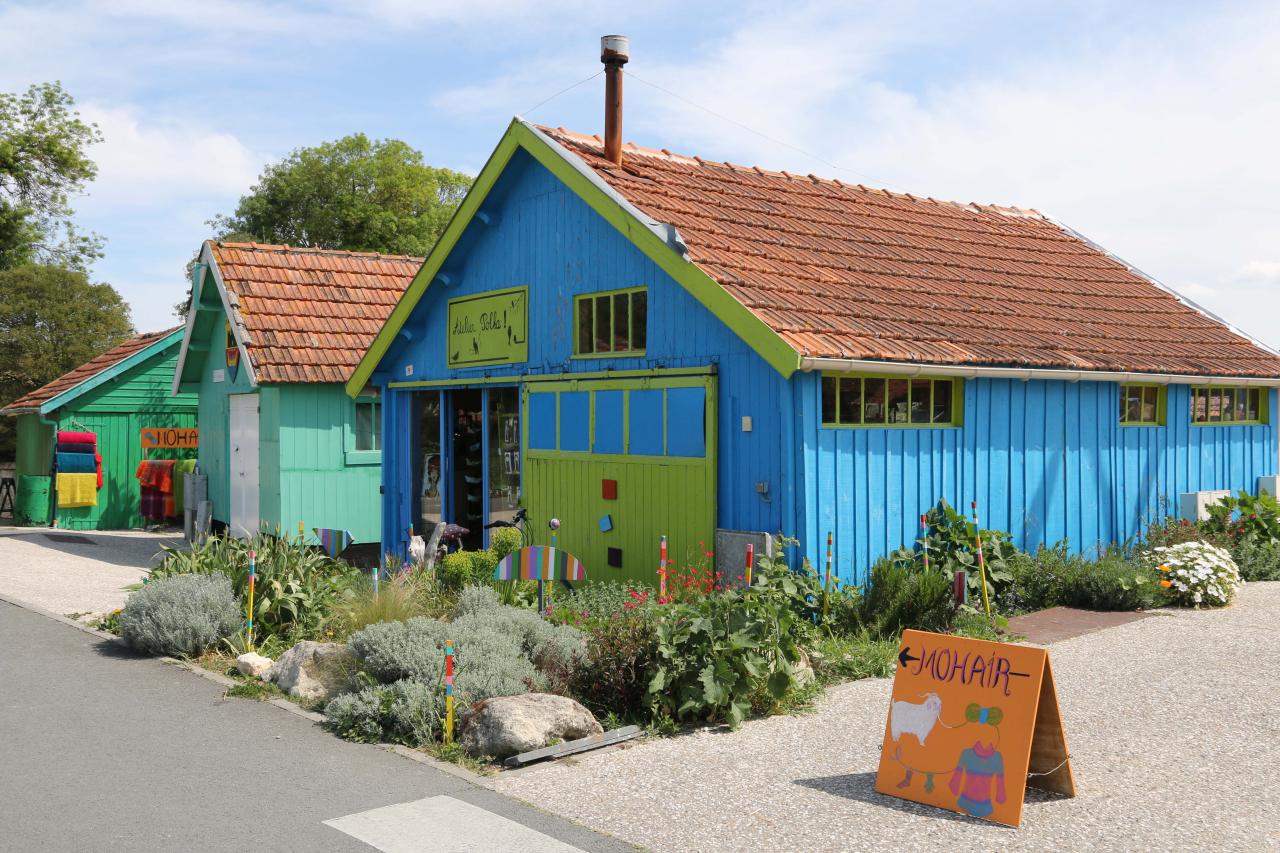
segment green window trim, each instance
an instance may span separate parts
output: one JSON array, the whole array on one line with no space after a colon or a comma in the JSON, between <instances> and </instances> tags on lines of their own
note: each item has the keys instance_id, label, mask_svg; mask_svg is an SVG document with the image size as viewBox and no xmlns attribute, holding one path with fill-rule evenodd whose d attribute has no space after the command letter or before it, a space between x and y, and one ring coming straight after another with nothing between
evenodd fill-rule
<instances>
[{"instance_id":1,"label":"green window trim","mask_svg":"<svg viewBox=\"0 0 1280 853\"><path fill-rule=\"evenodd\" d=\"M362 396L352 401L349 420L345 431L344 452L344 463L348 466L373 465L381 464L382 457L381 440L381 403L377 397ZM362 420L362 408L367 411Z\"/></svg>"},{"instance_id":2,"label":"green window trim","mask_svg":"<svg viewBox=\"0 0 1280 853\"><path fill-rule=\"evenodd\" d=\"M1167 422L1167 386L1143 383L1122 383L1119 387L1119 422L1121 426L1164 426Z\"/></svg>"},{"instance_id":3,"label":"green window trim","mask_svg":"<svg viewBox=\"0 0 1280 853\"><path fill-rule=\"evenodd\" d=\"M828 428L956 428L963 425L963 402L964 380L956 377L829 373L823 372L821 379L821 397L820 401L822 426Z\"/></svg>"},{"instance_id":4,"label":"green window trim","mask_svg":"<svg viewBox=\"0 0 1280 853\"><path fill-rule=\"evenodd\" d=\"M574 299L573 324L573 358L607 358L644 356L647 348L648 309L648 287L638 286L629 288L576 295ZM619 326L618 319L624 312L626 316L625 336ZM610 349L602 349L602 339L604 345Z\"/></svg>"},{"instance_id":5,"label":"green window trim","mask_svg":"<svg viewBox=\"0 0 1280 853\"><path fill-rule=\"evenodd\" d=\"M1255 386L1190 386L1189 417L1191 426L1260 425L1268 423L1269 413L1269 388Z\"/></svg>"}]
</instances>

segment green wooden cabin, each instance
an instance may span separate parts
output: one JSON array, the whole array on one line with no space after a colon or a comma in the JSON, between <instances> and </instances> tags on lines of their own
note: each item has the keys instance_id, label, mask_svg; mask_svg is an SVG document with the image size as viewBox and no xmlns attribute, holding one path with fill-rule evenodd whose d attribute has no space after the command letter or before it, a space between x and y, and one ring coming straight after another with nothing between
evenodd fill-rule
<instances>
[{"instance_id":1,"label":"green wooden cabin","mask_svg":"<svg viewBox=\"0 0 1280 853\"><path fill-rule=\"evenodd\" d=\"M140 511L140 487L134 475L142 458L176 458L178 451L142 450L142 429L160 427L190 428L196 425L197 396L189 391L172 396L170 385L182 338L181 327L162 332L139 335L6 406L0 413L17 418L15 472L18 489L15 522L39 525L55 522L57 527L78 530L113 530L143 527L144 521ZM96 506L58 508L51 484L56 433L63 430L95 432L103 471L103 486L98 492Z\"/></svg>"},{"instance_id":2,"label":"green wooden cabin","mask_svg":"<svg viewBox=\"0 0 1280 853\"><path fill-rule=\"evenodd\" d=\"M199 395L200 469L207 475L214 522L241 536L259 530L296 534L300 524L310 541L316 528L348 530L357 543L377 543L380 531L380 400L375 396L347 397L343 385L421 264L420 258L251 244L205 242L194 269L192 302L172 383L174 393Z\"/></svg>"}]
</instances>

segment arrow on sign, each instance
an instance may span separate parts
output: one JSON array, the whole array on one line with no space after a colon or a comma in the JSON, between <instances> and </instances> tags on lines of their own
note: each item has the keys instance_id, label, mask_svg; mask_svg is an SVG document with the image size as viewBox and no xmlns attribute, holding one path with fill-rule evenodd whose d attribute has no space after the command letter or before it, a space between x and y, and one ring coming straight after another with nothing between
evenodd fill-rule
<instances>
[{"instance_id":1,"label":"arrow on sign","mask_svg":"<svg viewBox=\"0 0 1280 853\"><path fill-rule=\"evenodd\" d=\"M905 647L899 652L898 659L903 668L907 667L909 662L912 661L920 660L920 658L909 654L909 647Z\"/></svg>"}]
</instances>

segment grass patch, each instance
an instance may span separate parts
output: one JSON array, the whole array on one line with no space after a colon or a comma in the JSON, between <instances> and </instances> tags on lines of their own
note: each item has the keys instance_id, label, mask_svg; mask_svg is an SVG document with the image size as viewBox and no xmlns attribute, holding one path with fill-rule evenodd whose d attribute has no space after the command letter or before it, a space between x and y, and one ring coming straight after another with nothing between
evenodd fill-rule
<instances>
[{"instance_id":1,"label":"grass patch","mask_svg":"<svg viewBox=\"0 0 1280 853\"><path fill-rule=\"evenodd\" d=\"M227 689L225 693L226 696L261 701L267 701L277 698L291 698L275 685L256 679L242 681L236 685Z\"/></svg>"},{"instance_id":2,"label":"grass patch","mask_svg":"<svg viewBox=\"0 0 1280 853\"><path fill-rule=\"evenodd\" d=\"M432 742L419 747L419 751L438 760L454 764L479 775L494 775L496 765L467 755L458 743L442 743Z\"/></svg>"},{"instance_id":3,"label":"grass patch","mask_svg":"<svg viewBox=\"0 0 1280 853\"><path fill-rule=\"evenodd\" d=\"M897 639L878 639L865 630L855 634L821 637L810 650L819 683L826 685L867 678L887 677L893 674L894 661L898 651Z\"/></svg>"}]
</instances>

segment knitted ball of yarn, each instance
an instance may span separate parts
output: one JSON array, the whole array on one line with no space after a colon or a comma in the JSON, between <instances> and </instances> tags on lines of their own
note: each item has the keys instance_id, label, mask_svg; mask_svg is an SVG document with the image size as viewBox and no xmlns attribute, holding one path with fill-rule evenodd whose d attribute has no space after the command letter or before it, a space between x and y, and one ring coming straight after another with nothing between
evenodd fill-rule
<instances>
[{"instance_id":1,"label":"knitted ball of yarn","mask_svg":"<svg viewBox=\"0 0 1280 853\"><path fill-rule=\"evenodd\" d=\"M970 723L978 723L982 721L982 713L984 708L976 703L972 703L965 708L965 719ZM1003 713L1000 708L993 707L985 709L987 713L986 723L997 727L1003 719Z\"/></svg>"}]
</instances>

